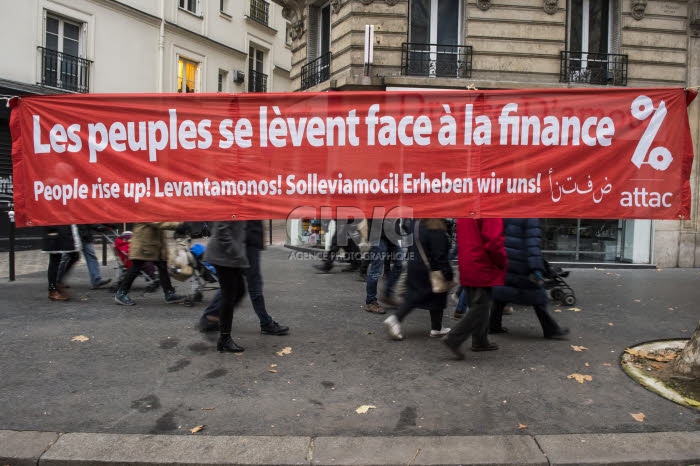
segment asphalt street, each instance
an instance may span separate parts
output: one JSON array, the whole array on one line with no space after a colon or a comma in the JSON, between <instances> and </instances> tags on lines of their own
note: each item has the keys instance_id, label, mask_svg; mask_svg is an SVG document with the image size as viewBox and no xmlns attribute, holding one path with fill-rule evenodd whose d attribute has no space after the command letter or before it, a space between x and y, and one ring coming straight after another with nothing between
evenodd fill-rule
<instances>
[{"instance_id":1,"label":"asphalt street","mask_svg":"<svg viewBox=\"0 0 700 466\"><path fill-rule=\"evenodd\" d=\"M85 263L79 262L70 281L72 301L55 303L47 299L45 271L20 275L15 282L1 281L0 338L3 356L0 360L0 428L9 430L99 433L191 435L190 429L206 425L196 436L435 436L583 434L700 431L700 413L667 400L645 389L622 372L618 360L625 348L650 340L690 338L700 316L700 269L573 269L567 280L577 294L576 306L549 305L558 321L572 330L568 341L544 340L532 309L520 307L503 321L512 333L492 337L501 346L499 351L467 354L466 361L454 361L439 339L429 338L428 311L414 310L405 323L405 341L391 341L383 330L383 316L364 312L364 283L338 266L329 274L315 274L311 263L282 246L272 246L261 254L268 310L276 320L292 328L288 336L262 336L248 298L234 315L234 339L247 349L241 356L215 352L215 336L200 333L193 328L205 304L164 304L161 290L144 294L145 283L137 280L132 294L137 306L118 306L108 290L90 290ZM582 384L567 377L575 372L592 376ZM445 326L454 325L449 307L444 319ZM189 282L175 282L181 292L189 290ZM355 411L362 406L371 406L364 415ZM630 413L645 413L640 423ZM570 345L583 346L587 349L575 352Z\"/></svg>"}]
</instances>

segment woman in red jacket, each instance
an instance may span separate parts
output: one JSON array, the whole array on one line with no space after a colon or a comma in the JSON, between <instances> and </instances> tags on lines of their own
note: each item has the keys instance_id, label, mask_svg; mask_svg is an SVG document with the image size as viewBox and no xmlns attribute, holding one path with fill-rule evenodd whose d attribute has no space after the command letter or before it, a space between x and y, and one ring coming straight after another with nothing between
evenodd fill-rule
<instances>
[{"instance_id":1,"label":"woman in red jacket","mask_svg":"<svg viewBox=\"0 0 700 466\"><path fill-rule=\"evenodd\" d=\"M498 345L489 342L487 330L492 297L492 287L504 284L507 265L507 260L504 242L503 223L501 219L479 219L463 218L457 220L457 239L460 282L467 296L468 312L448 334L443 343L460 359L464 359L465 356L460 347L472 335L472 351L489 351L498 349Z\"/></svg>"}]
</instances>

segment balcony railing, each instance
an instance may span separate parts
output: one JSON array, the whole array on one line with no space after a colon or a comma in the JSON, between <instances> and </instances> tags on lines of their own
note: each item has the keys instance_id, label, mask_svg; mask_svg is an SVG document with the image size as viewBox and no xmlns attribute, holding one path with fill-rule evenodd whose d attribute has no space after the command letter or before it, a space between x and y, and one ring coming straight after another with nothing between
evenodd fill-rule
<instances>
[{"instance_id":1,"label":"balcony railing","mask_svg":"<svg viewBox=\"0 0 700 466\"><path fill-rule=\"evenodd\" d=\"M471 77L472 67L472 46L466 46L418 43L402 43L402 74L406 76L444 77L467 78Z\"/></svg>"},{"instance_id":2,"label":"balcony railing","mask_svg":"<svg viewBox=\"0 0 700 466\"><path fill-rule=\"evenodd\" d=\"M250 0L250 17L261 24L268 25L269 13L269 3L263 0Z\"/></svg>"},{"instance_id":3,"label":"balcony railing","mask_svg":"<svg viewBox=\"0 0 700 466\"><path fill-rule=\"evenodd\" d=\"M619 54L592 53L576 51L562 51L560 63L560 82L581 83L604 85L626 86L628 74L628 56Z\"/></svg>"},{"instance_id":4,"label":"balcony railing","mask_svg":"<svg viewBox=\"0 0 700 466\"><path fill-rule=\"evenodd\" d=\"M267 92L267 80L268 76L260 72L254 71L256 70L249 69L248 86L248 92Z\"/></svg>"},{"instance_id":5,"label":"balcony railing","mask_svg":"<svg viewBox=\"0 0 700 466\"><path fill-rule=\"evenodd\" d=\"M81 93L89 93L89 86L90 68L92 61L75 56L65 54L57 51L39 47L41 58L41 85L53 87Z\"/></svg>"},{"instance_id":6,"label":"balcony railing","mask_svg":"<svg viewBox=\"0 0 700 466\"><path fill-rule=\"evenodd\" d=\"M301 69L301 90L305 90L330 79L331 52L321 56L305 65Z\"/></svg>"}]
</instances>

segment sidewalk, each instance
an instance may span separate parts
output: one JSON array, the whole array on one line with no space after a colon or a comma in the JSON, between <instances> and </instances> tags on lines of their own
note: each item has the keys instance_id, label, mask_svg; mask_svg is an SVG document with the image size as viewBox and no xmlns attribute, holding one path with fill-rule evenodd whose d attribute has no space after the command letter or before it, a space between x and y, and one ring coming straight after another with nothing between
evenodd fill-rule
<instances>
[{"instance_id":1,"label":"sidewalk","mask_svg":"<svg viewBox=\"0 0 700 466\"><path fill-rule=\"evenodd\" d=\"M617 361L625 348L649 340L689 338L698 321L700 269L641 270L574 269L567 280L577 294L576 308L551 305L554 317L573 331L568 341L544 340L532 309L519 308L503 320L512 333L493 337L502 349L487 353L467 353L467 361L454 361L439 340L428 338L429 319L426 311L416 310L405 320L405 341L390 341L381 323L385 316L364 313L364 284L338 266L331 274L314 274L309 260L295 260L290 250L277 244L262 253L267 307L276 320L291 327L290 336L260 336L257 320L247 298L234 315L234 339L247 349L241 356L215 353L215 335L203 335L192 328L207 301L194 307L164 304L162 292L144 293L143 283L136 282L133 295L136 307L117 306L107 290L91 290L82 260L70 281L73 300L63 304L46 299L45 256L32 271L31 259L18 259L23 271L14 282L0 279L0 337L4 354L0 361L0 447L0 464L343 464L354 465L493 464L700 464L700 412L671 402L643 388L621 370ZM581 384L567 377L573 373L589 374L593 380ZM449 307L443 324L454 326ZM180 291L187 291L189 282L175 282ZM644 413L644 422L637 422L630 414ZM355 411L362 406L373 406L364 415ZM576 353L570 345L584 346L588 349ZM204 425L199 433L189 430Z\"/></svg>"}]
</instances>

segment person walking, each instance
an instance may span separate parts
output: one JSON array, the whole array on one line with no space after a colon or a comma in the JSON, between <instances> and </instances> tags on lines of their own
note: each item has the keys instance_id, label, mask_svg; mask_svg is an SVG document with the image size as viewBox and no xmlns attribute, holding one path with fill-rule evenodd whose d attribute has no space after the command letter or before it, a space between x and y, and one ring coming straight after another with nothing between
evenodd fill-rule
<instances>
[{"instance_id":1,"label":"person walking","mask_svg":"<svg viewBox=\"0 0 700 466\"><path fill-rule=\"evenodd\" d=\"M79 260L79 252L81 248L80 236L76 225L45 226L42 244L42 252L49 253L49 262L47 271L48 285L48 299L56 301L67 301L69 297L63 288L59 284L59 269L63 255L67 254L67 260L64 269L64 274L69 272L77 260Z\"/></svg>"},{"instance_id":2,"label":"person walking","mask_svg":"<svg viewBox=\"0 0 700 466\"><path fill-rule=\"evenodd\" d=\"M493 286L503 285L507 266L507 260L504 245L503 223L501 219L483 219L459 218L457 224L458 264L461 284L465 292L468 310L466 314L446 336L443 342L458 359L464 359L465 355L460 346L471 336L472 340L472 351L489 351L498 349L498 345L488 341L488 328L492 291Z\"/></svg>"},{"instance_id":3,"label":"person walking","mask_svg":"<svg viewBox=\"0 0 700 466\"><path fill-rule=\"evenodd\" d=\"M224 222L214 222L212 233L202 259L215 267L220 285L221 297L219 308L219 338L217 342L217 352L243 352L244 348L235 343L231 337L234 308L240 301L244 295L246 290L245 286L244 271L249 265L245 249L245 222L239 221L228 221Z\"/></svg>"},{"instance_id":4,"label":"person walking","mask_svg":"<svg viewBox=\"0 0 700 466\"><path fill-rule=\"evenodd\" d=\"M81 250L87 266L92 290L103 287L111 282L111 278L103 279L101 276L99 263L94 248L94 237L93 232L95 228L91 225L77 225L77 227L81 242ZM67 274L72 257L70 253L64 253L62 256L57 277L57 281L65 287L65 278Z\"/></svg>"},{"instance_id":5,"label":"person walking","mask_svg":"<svg viewBox=\"0 0 700 466\"><path fill-rule=\"evenodd\" d=\"M393 229L393 236L397 238L404 237L400 219L384 219L380 237L378 241L372 243L369 254L369 265L366 282L366 290L365 311L384 315L386 311L377 301L381 301L390 306L397 306L401 303L394 295L394 290L402 272L404 256L402 248L396 239L392 240L387 234L387 229ZM384 273L383 290L381 297L377 298L378 280Z\"/></svg>"},{"instance_id":6,"label":"person walking","mask_svg":"<svg viewBox=\"0 0 700 466\"><path fill-rule=\"evenodd\" d=\"M166 303L178 303L184 301L185 296L177 294L171 282L167 266L168 250L167 241L165 230L176 230L183 227L183 223L173 222L155 222L151 223L138 223L134 224L129 250L129 258L131 264L120 284L114 299L118 304L130 306L137 303L127 295L140 270L149 262L153 262L159 272L159 281L164 293Z\"/></svg>"},{"instance_id":7,"label":"person walking","mask_svg":"<svg viewBox=\"0 0 700 466\"><path fill-rule=\"evenodd\" d=\"M443 315L447 300L447 291L442 293L434 293L431 285L430 272L434 270L439 270L447 281L451 282L453 278L453 271L448 259L449 249L449 239L447 235L447 226L444 219L424 219L418 225L417 232L414 236L414 242L409 249L409 257L407 269L406 290L402 300L396 312L387 318L384 323L391 338L398 340L404 339L401 324L407 315L415 308L427 309L430 313L431 326L430 337L440 337L447 334L451 329L442 326Z\"/></svg>"},{"instance_id":8,"label":"person walking","mask_svg":"<svg viewBox=\"0 0 700 466\"><path fill-rule=\"evenodd\" d=\"M250 266L244 270L249 296L254 310L260 322L261 333L267 335L286 335L289 331L289 327L281 325L274 320L267 311L263 291L263 283L260 266L260 251L264 249L264 229L262 220L250 220L245 222L245 229L246 257ZM220 288L200 318L198 328L203 332L219 330L219 308L222 295Z\"/></svg>"},{"instance_id":9,"label":"person walking","mask_svg":"<svg viewBox=\"0 0 700 466\"><path fill-rule=\"evenodd\" d=\"M536 315L542 328L545 338L562 338L569 334L569 329L560 327L547 310L548 296L543 283L544 261L541 250L541 231L539 219L504 219L505 247L508 260L507 273L505 279L505 286L498 286L493 289L493 305L490 316L489 333L506 333L507 329L502 326L502 317L506 303L510 303L533 306Z\"/></svg>"}]
</instances>

